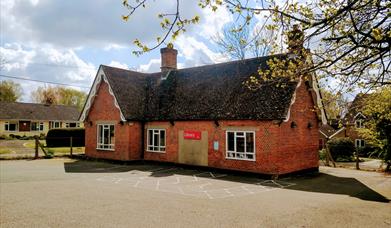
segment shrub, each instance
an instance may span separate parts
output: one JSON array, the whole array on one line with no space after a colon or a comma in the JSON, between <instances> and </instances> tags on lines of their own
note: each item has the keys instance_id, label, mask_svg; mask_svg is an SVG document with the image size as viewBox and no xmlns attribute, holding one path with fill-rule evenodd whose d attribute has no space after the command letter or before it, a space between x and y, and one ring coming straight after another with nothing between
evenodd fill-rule
<instances>
[{"instance_id":1,"label":"shrub","mask_svg":"<svg viewBox=\"0 0 391 228\"><path fill-rule=\"evenodd\" d=\"M351 161L355 151L355 147L353 142L351 139L347 138L335 138L328 141L327 144L329 148L331 155L334 159L336 161Z\"/></svg>"},{"instance_id":2,"label":"shrub","mask_svg":"<svg viewBox=\"0 0 391 228\"><path fill-rule=\"evenodd\" d=\"M53 129L49 130L46 137L46 141L47 147L70 147L70 139L72 136L72 146L75 147L84 147L85 143L85 132L84 128L73 128L71 129Z\"/></svg>"},{"instance_id":3,"label":"shrub","mask_svg":"<svg viewBox=\"0 0 391 228\"><path fill-rule=\"evenodd\" d=\"M319 149L319 159L321 160L325 160L326 158L326 150L325 149L321 149L320 151Z\"/></svg>"}]
</instances>

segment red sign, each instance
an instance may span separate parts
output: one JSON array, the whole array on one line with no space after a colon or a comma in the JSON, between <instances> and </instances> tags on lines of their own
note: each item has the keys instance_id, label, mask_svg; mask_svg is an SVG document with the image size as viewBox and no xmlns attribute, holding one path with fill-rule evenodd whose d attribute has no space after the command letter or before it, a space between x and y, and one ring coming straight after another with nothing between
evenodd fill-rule
<instances>
[{"instance_id":1,"label":"red sign","mask_svg":"<svg viewBox=\"0 0 391 228\"><path fill-rule=\"evenodd\" d=\"M198 131L185 130L184 133L184 139L190 139L197 140L201 140L201 133L202 132Z\"/></svg>"}]
</instances>

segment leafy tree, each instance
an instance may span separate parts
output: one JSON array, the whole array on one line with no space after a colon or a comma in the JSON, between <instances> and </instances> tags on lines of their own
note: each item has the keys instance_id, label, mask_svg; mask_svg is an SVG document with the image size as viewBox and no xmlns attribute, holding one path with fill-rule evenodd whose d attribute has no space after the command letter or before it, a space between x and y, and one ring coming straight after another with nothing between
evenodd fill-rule
<instances>
[{"instance_id":1,"label":"leafy tree","mask_svg":"<svg viewBox=\"0 0 391 228\"><path fill-rule=\"evenodd\" d=\"M4 81L0 81L0 101L9 102L15 102L20 98L22 94L22 90L20 84L14 82L10 80L6 80Z\"/></svg>"},{"instance_id":2,"label":"leafy tree","mask_svg":"<svg viewBox=\"0 0 391 228\"><path fill-rule=\"evenodd\" d=\"M265 56L270 52L275 36L272 31L263 32L261 26L243 27L236 27L234 23L224 26L222 33L217 33L212 39L219 49L220 53L224 55L228 55L231 59L235 59L242 60L249 56L254 57Z\"/></svg>"},{"instance_id":3,"label":"leafy tree","mask_svg":"<svg viewBox=\"0 0 391 228\"><path fill-rule=\"evenodd\" d=\"M365 124L365 128L358 129L360 134L371 144L380 148L380 155L387 164L387 170L390 170L391 162L391 86L386 86L379 89L374 93L370 94L370 96L365 100L365 104L362 111L367 118Z\"/></svg>"},{"instance_id":4,"label":"leafy tree","mask_svg":"<svg viewBox=\"0 0 391 228\"><path fill-rule=\"evenodd\" d=\"M321 89L322 100L325 111L329 120L333 119L337 119L342 116L347 110L348 102L346 98L344 98L343 94L339 93L334 93L329 91L325 89Z\"/></svg>"},{"instance_id":5,"label":"leafy tree","mask_svg":"<svg viewBox=\"0 0 391 228\"><path fill-rule=\"evenodd\" d=\"M312 49L311 57L313 62L300 63L297 59L294 63L283 62L293 66L288 70L297 75L298 70L301 74L315 72L324 77L332 77L341 83L341 89L352 90L354 85L369 88L391 84L390 72L391 18L390 10L391 2L387 0L311 0L304 3L290 0L279 4L280 1L270 0L251 1L247 0L196 0L201 8L209 8L214 12L225 6L233 14L244 21L238 27L248 26L257 14L265 14L264 30L274 31L278 34L288 35L288 33L295 25L299 25L306 35L303 41ZM161 21L161 26L165 31L163 35L157 38L157 44L151 47L136 39L133 43L140 49L135 54L139 55L154 49L165 43L174 41L179 34L186 32L187 27L200 21L200 17L196 15L191 18L183 18L179 7L180 1L176 0L176 7L173 12L159 14ZM137 10L144 7L148 4L156 4L156 1L144 0L124 0L123 5L129 10L128 14L123 16L123 20L128 20ZM282 45L274 48L274 52L282 52ZM285 65L272 60L272 64L278 65L274 69ZM306 50L297 50L296 54L303 54ZM263 80L261 73L259 79ZM251 81L256 82L256 78Z\"/></svg>"},{"instance_id":6,"label":"leafy tree","mask_svg":"<svg viewBox=\"0 0 391 228\"><path fill-rule=\"evenodd\" d=\"M32 98L35 102L49 104L53 104L66 105L77 106L81 110L83 106L86 98L86 93L74 89L62 87L58 86L59 87L50 87L50 86L46 88L42 87L39 87L34 91L31 93Z\"/></svg>"}]
</instances>

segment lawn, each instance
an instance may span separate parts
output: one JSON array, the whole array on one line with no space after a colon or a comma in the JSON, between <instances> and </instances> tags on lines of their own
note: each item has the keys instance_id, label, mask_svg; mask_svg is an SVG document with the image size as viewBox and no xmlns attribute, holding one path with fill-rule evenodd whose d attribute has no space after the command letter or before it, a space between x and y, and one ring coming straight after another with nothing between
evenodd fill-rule
<instances>
[{"instance_id":1,"label":"lawn","mask_svg":"<svg viewBox=\"0 0 391 228\"><path fill-rule=\"evenodd\" d=\"M0 148L0 154L8 154L13 152L9 149L7 148L6 148Z\"/></svg>"},{"instance_id":2,"label":"lawn","mask_svg":"<svg viewBox=\"0 0 391 228\"><path fill-rule=\"evenodd\" d=\"M45 146L43 147L48 151L50 151L54 153L55 154L65 154L70 153L70 148L68 147L49 147L51 148L46 147L46 141L44 140L40 140L40 143ZM35 147L35 142L36 141L32 140L27 142L24 144L25 147L34 149ZM73 153L84 153L84 147L73 147Z\"/></svg>"}]
</instances>

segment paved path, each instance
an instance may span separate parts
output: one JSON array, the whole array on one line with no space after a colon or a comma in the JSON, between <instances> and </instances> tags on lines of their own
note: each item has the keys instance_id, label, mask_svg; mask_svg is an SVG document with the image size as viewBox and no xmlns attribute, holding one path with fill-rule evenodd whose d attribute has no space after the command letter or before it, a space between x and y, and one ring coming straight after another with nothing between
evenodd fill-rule
<instances>
[{"instance_id":1,"label":"paved path","mask_svg":"<svg viewBox=\"0 0 391 228\"><path fill-rule=\"evenodd\" d=\"M0 227L219 227L391 227L391 177L378 172L368 172L337 168L321 167L321 172L317 175L307 175L292 177L274 182L251 176L230 174L205 170L185 169L173 166L153 165L122 165L106 163L65 159L27 161L0 161Z\"/></svg>"},{"instance_id":2,"label":"paved path","mask_svg":"<svg viewBox=\"0 0 391 228\"><path fill-rule=\"evenodd\" d=\"M385 169L386 168L386 164L383 164L381 159L375 159L361 158L365 160L365 161L359 163L359 166L361 170L374 171L381 171ZM356 167L356 163L354 162L336 162L336 165L337 167L355 169ZM324 165L324 161L320 161L320 165ZM331 165L332 165L331 161L330 164Z\"/></svg>"}]
</instances>

